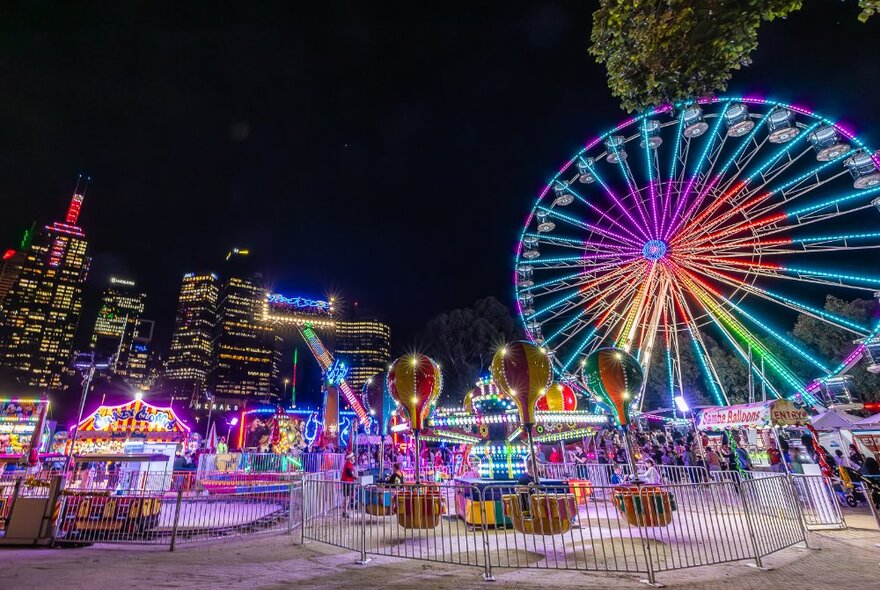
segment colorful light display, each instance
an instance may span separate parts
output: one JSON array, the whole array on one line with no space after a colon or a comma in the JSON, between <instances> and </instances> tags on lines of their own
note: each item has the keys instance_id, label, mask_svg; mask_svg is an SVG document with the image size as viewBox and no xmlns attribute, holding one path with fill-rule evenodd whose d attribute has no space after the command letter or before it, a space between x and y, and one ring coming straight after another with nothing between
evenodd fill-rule
<instances>
[{"instance_id":1,"label":"colorful light display","mask_svg":"<svg viewBox=\"0 0 880 590\"><path fill-rule=\"evenodd\" d=\"M547 389L546 393L537 402L536 409L540 411L566 412L570 412L577 409L577 397L570 385L561 383L553 383Z\"/></svg>"},{"instance_id":2,"label":"colorful light display","mask_svg":"<svg viewBox=\"0 0 880 590\"><path fill-rule=\"evenodd\" d=\"M519 411L521 423L526 426L535 424L535 406L539 398L544 395L551 381L552 375L550 360L545 350L529 342L517 341L500 348L495 354L492 364L492 375L498 386L516 405Z\"/></svg>"},{"instance_id":3,"label":"colorful light display","mask_svg":"<svg viewBox=\"0 0 880 590\"><path fill-rule=\"evenodd\" d=\"M391 396L406 413L414 436L416 457L420 457L419 436L442 389L442 374L438 365L434 360L424 354L416 353L399 357L390 367L386 381ZM415 482L420 483L420 461L415 461Z\"/></svg>"},{"instance_id":4,"label":"colorful light display","mask_svg":"<svg viewBox=\"0 0 880 590\"><path fill-rule=\"evenodd\" d=\"M428 356L421 354L413 354L400 357L392 365L387 376L387 383L389 391L392 397L406 413L413 431L418 432L422 430L434 404L442 389L442 374L436 362Z\"/></svg>"},{"instance_id":5,"label":"colorful light display","mask_svg":"<svg viewBox=\"0 0 880 590\"><path fill-rule=\"evenodd\" d=\"M877 336L880 323L855 321L823 308L826 294L848 300L869 297L880 287L879 274L864 273L854 251L880 248L876 199L880 192L880 172L876 155L847 129L806 109L763 99L730 97L699 100L705 129L695 134L683 116L689 104L666 105L626 121L590 142L562 167L543 190L525 224L517 250L514 278L519 310L529 340L549 351L557 377L573 377L591 351L611 346L633 355L646 374L658 353L669 400L682 393L681 353L691 350L704 379L708 396L721 406L729 399L710 350L710 338L751 368L758 381L773 397L798 398L813 405L820 382L850 368L861 357L863 344L839 364L792 339L788 333L798 313L808 315L859 340ZM804 360L805 369L783 360L780 348ZM643 409L643 395L632 399L635 408Z\"/></svg>"},{"instance_id":6,"label":"colorful light display","mask_svg":"<svg viewBox=\"0 0 880 590\"><path fill-rule=\"evenodd\" d=\"M583 369L585 385L599 403L609 410L619 425L624 426L629 424L630 409L637 396L643 381L643 372L636 358L620 349L603 348L591 353L587 358Z\"/></svg>"}]
</instances>

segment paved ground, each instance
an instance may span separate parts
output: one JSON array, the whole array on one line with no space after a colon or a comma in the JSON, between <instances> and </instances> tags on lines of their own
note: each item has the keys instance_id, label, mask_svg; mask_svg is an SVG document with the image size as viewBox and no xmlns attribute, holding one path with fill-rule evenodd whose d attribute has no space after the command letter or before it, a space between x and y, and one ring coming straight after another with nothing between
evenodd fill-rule
<instances>
[{"instance_id":1,"label":"paved ground","mask_svg":"<svg viewBox=\"0 0 880 590\"><path fill-rule=\"evenodd\" d=\"M288 537L278 536L186 546L173 553L155 549L138 549L104 546L76 549L0 549L0 587L21 590L65 587L98 590L125 587L157 589L170 588L277 589L381 589L458 590L469 588L538 588L551 584L553 589L578 588L645 588L634 575L535 570L497 570L495 584L482 582L482 570L382 557L363 567L353 563L356 554L315 543L300 545ZM777 588L841 589L877 587L880 576L880 534L876 530L854 529L811 535L811 543L821 550L788 549L766 559L767 572L738 563L659 574L659 581L671 588L710 588L714 590L741 590Z\"/></svg>"}]
</instances>

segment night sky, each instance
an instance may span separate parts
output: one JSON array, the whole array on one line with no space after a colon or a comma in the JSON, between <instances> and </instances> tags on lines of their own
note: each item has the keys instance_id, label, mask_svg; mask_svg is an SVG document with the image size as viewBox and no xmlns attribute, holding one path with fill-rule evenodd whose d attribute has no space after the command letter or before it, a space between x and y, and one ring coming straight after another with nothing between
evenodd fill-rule
<instances>
[{"instance_id":1,"label":"night sky","mask_svg":"<svg viewBox=\"0 0 880 590\"><path fill-rule=\"evenodd\" d=\"M61 217L78 172L93 176L81 219L95 258L90 283L101 286L111 272L134 278L149 293L147 316L158 319L166 347L182 274L198 269L220 270L225 251L234 246L249 247L281 293L319 295L330 291L377 313L392 325L395 350L407 349L427 318L490 294L512 304L512 256L522 222L547 177L581 145L625 116L605 86L605 73L587 53L594 1L549 3L314 2L301 4L108 2L96 4L56 2L5 3L0 10L0 162L4 208L0 220L0 247L14 246L26 225ZM876 65L880 35L880 17L860 25L856 1L809 0L801 13L764 26L752 67L736 74L729 93L759 94L804 105L848 122L870 145L880 145L880 69Z\"/></svg>"}]
</instances>

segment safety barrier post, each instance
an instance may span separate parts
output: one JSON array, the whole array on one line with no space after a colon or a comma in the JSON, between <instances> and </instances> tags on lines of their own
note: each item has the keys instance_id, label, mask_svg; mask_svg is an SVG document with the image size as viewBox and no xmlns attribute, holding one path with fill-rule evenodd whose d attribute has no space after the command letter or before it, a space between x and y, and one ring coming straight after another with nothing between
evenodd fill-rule
<instances>
[{"instance_id":1,"label":"safety barrier post","mask_svg":"<svg viewBox=\"0 0 880 590\"><path fill-rule=\"evenodd\" d=\"M365 496L365 488L359 483L348 484L356 486L355 491L357 495L353 494L352 501L356 503L357 513L360 519L360 558L356 563L363 566L372 560L367 557L366 548L366 520L367 515L365 502L363 500Z\"/></svg>"},{"instance_id":2,"label":"safety barrier post","mask_svg":"<svg viewBox=\"0 0 880 590\"><path fill-rule=\"evenodd\" d=\"M170 550L172 553L175 549L178 527L181 504L182 504L182 499L183 493L180 489L177 494L172 532L170 543Z\"/></svg>"},{"instance_id":3,"label":"safety barrier post","mask_svg":"<svg viewBox=\"0 0 880 590\"><path fill-rule=\"evenodd\" d=\"M656 580L651 553L646 539L647 525L645 518L647 511L643 509L641 514L637 515L637 529L643 553L645 558L646 566L647 584L653 586L658 586ZM635 484L637 488L642 507L646 506L646 501L641 482L636 479Z\"/></svg>"},{"instance_id":4,"label":"safety barrier post","mask_svg":"<svg viewBox=\"0 0 880 590\"><path fill-rule=\"evenodd\" d=\"M295 496L294 496L296 484L295 482L291 482L289 489L289 499L288 506L289 510L288 521L288 527L287 534L292 535L294 524L294 502Z\"/></svg>"},{"instance_id":5,"label":"safety barrier post","mask_svg":"<svg viewBox=\"0 0 880 590\"><path fill-rule=\"evenodd\" d=\"M803 539L805 549L811 549L808 543L804 511L801 506L798 498L797 491L792 474L787 470L785 475L788 483L788 487L791 493L791 501L797 515L797 519Z\"/></svg>"},{"instance_id":6,"label":"safety barrier post","mask_svg":"<svg viewBox=\"0 0 880 590\"><path fill-rule=\"evenodd\" d=\"M479 501L481 519L481 530L483 542L484 554L484 581L495 581L490 560L490 551L488 526L487 522L488 518L485 499L482 491L474 485L471 490L472 497Z\"/></svg>"},{"instance_id":7,"label":"safety barrier post","mask_svg":"<svg viewBox=\"0 0 880 590\"><path fill-rule=\"evenodd\" d=\"M747 496L747 490L743 488L743 484L740 482L735 482L735 486L742 499L744 512L746 517L746 522L751 543L752 549L754 553L755 562L755 566L760 569L763 569L763 566L760 552L757 541L751 510Z\"/></svg>"}]
</instances>

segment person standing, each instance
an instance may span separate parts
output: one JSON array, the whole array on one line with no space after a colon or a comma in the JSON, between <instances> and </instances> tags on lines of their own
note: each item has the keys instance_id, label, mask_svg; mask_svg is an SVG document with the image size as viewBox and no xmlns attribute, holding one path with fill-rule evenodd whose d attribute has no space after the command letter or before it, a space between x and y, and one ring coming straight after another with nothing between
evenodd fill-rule
<instances>
[{"instance_id":1,"label":"person standing","mask_svg":"<svg viewBox=\"0 0 880 590\"><path fill-rule=\"evenodd\" d=\"M352 506L356 475L354 463L355 457L354 453L349 452L346 456L345 461L340 476L344 500L342 515L343 518L349 518L348 511Z\"/></svg>"},{"instance_id":2,"label":"person standing","mask_svg":"<svg viewBox=\"0 0 880 590\"><path fill-rule=\"evenodd\" d=\"M705 454L705 458L707 467L709 472L721 471L722 467L721 459L717 452L712 447L708 447Z\"/></svg>"}]
</instances>

